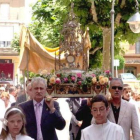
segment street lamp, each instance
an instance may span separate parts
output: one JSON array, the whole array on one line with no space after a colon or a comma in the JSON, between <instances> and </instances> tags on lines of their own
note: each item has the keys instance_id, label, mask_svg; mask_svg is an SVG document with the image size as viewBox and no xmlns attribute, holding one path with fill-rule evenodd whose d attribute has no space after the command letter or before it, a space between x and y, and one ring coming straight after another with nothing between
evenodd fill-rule
<instances>
[{"instance_id":1,"label":"street lamp","mask_svg":"<svg viewBox=\"0 0 140 140\"><path fill-rule=\"evenodd\" d=\"M115 0L113 0L112 3L112 8L110 12L111 14L111 68L112 76L114 79L114 15L115 11L114 10ZM129 23L130 29L135 33L139 33L140 31L140 15L138 11L139 4L137 0L135 0L136 2L136 11L137 11L132 17L128 18L130 19L126 22Z\"/></svg>"},{"instance_id":2,"label":"street lamp","mask_svg":"<svg viewBox=\"0 0 140 140\"><path fill-rule=\"evenodd\" d=\"M140 19L139 8L139 4L137 0L136 1L136 13L132 16L131 16L127 22L128 23L130 28L132 31L132 32L136 33L140 33Z\"/></svg>"}]
</instances>

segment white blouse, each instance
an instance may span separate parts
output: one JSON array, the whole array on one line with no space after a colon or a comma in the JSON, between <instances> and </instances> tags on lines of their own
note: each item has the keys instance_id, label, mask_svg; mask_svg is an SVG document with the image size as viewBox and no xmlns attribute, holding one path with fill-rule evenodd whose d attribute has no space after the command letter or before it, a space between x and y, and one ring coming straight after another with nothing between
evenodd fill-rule
<instances>
[{"instance_id":1,"label":"white blouse","mask_svg":"<svg viewBox=\"0 0 140 140\"><path fill-rule=\"evenodd\" d=\"M34 140L34 139L26 135L18 134L20 135L16 135L16 140ZM9 134L5 140L13 140L11 136L11 134Z\"/></svg>"}]
</instances>

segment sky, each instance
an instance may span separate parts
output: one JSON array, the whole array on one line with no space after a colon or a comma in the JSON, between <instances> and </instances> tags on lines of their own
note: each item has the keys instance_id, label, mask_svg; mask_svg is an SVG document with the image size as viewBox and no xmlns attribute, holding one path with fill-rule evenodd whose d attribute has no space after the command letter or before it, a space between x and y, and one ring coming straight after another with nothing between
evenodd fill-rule
<instances>
[{"instance_id":1,"label":"sky","mask_svg":"<svg viewBox=\"0 0 140 140\"><path fill-rule=\"evenodd\" d=\"M26 9L25 12L26 18L25 22L27 23L25 23L27 27L28 25L31 21L32 14L32 10L31 5L33 5L38 1L36 0L25 0L26 6L25 4Z\"/></svg>"}]
</instances>

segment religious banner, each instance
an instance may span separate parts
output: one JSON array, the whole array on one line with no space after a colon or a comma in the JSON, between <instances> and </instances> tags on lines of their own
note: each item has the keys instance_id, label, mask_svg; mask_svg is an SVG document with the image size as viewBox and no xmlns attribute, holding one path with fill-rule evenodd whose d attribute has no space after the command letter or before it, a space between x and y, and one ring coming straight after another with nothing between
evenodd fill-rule
<instances>
[{"instance_id":1,"label":"religious banner","mask_svg":"<svg viewBox=\"0 0 140 140\"><path fill-rule=\"evenodd\" d=\"M14 70L13 72L14 68L14 64L12 63L0 63L0 81L13 81L13 74Z\"/></svg>"}]
</instances>

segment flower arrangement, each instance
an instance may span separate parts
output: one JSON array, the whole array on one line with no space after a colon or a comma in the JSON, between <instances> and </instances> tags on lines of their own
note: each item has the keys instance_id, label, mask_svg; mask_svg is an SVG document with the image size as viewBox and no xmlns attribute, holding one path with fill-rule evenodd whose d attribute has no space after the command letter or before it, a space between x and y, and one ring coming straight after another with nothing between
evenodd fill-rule
<instances>
[{"instance_id":1,"label":"flower arrangement","mask_svg":"<svg viewBox=\"0 0 140 140\"><path fill-rule=\"evenodd\" d=\"M84 96L90 95L88 97L93 95L94 93L98 94L101 92L106 93L106 88L108 87L108 83L110 79L111 81L111 72L108 70L104 71L104 72L99 69L93 69L95 70L90 70L85 72L81 71L73 73L61 71L57 71L57 73L56 73L53 71L50 73L47 72L47 70L40 70L38 74L33 74L31 78L39 76L47 80L47 93L50 94L55 94L55 96L59 97L59 94L63 94L61 97L65 94L70 97L73 97L73 94L80 94L79 96L83 95L81 94L85 94ZM69 95L70 94L72 95Z\"/></svg>"},{"instance_id":2,"label":"flower arrangement","mask_svg":"<svg viewBox=\"0 0 140 140\"><path fill-rule=\"evenodd\" d=\"M87 72L71 73L70 73L59 71L55 74L53 73L55 72L49 73L47 73L47 70L40 71L40 73L39 73L41 77L45 78L47 81L48 85L52 85L67 84L77 84L80 88L84 85L87 85L89 87L93 84L97 84L97 83L101 85L108 84L108 82L111 78L111 72L108 70L107 70L103 72L99 69L94 69L96 70L92 70Z\"/></svg>"}]
</instances>

